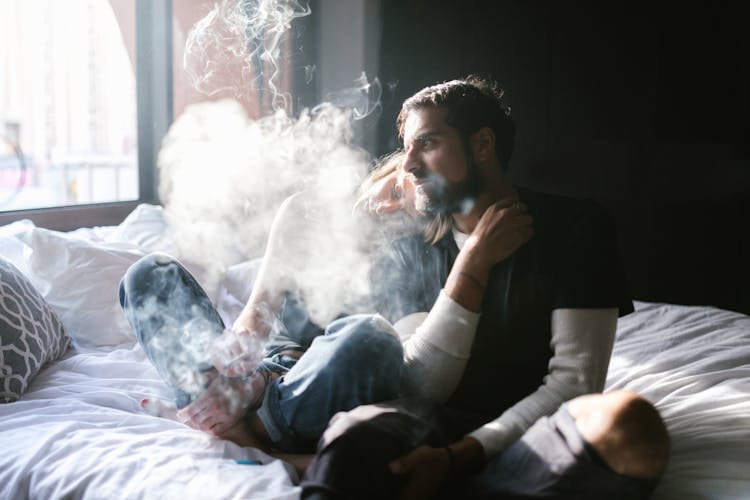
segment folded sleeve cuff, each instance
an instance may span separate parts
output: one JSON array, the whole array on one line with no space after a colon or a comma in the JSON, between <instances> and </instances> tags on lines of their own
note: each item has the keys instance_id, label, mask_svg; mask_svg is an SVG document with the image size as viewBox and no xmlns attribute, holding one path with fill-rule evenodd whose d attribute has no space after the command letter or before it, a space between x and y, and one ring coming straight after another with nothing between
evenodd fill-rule
<instances>
[{"instance_id":1,"label":"folded sleeve cuff","mask_svg":"<svg viewBox=\"0 0 750 500\"><path fill-rule=\"evenodd\" d=\"M496 455L506 448L523 434L523 430L509 422L507 418L501 417L488 423L468 434L469 437L472 437L479 441L484 449L486 457L490 458Z\"/></svg>"},{"instance_id":2,"label":"folded sleeve cuff","mask_svg":"<svg viewBox=\"0 0 750 500\"><path fill-rule=\"evenodd\" d=\"M470 355L475 332L480 318L480 314L468 310L457 303L441 291L429 314L421 325L417 329L415 334L421 342L427 343L450 355L464 359Z\"/></svg>"}]
</instances>

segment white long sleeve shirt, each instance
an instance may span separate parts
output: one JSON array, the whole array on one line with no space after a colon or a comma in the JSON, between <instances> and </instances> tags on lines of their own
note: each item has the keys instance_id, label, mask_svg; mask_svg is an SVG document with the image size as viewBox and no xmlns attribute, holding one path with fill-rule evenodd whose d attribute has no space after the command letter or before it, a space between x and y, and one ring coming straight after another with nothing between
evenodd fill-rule
<instances>
[{"instance_id":1,"label":"white long sleeve shirt","mask_svg":"<svg viewBox=\"0 0 750 500\"><path fill-rule=\"evenodd\" d=\"M549 372L539 388L507 410L496 419L469 433L481 443L488 457L495 455L521 436L538 418L553 413L565 401L586 393L599 392L603 389L616 329L617 308L600 309L558 309L552 312L552 332L551 345L553 354L549 362ZM403 342L405 362L413 371L420 394L441 402L446 401L458 385L471 353L471 348L480 315L467 310L442 293L429 313L416 313L400 320L394 326ZM415 329L414 324L422 320L421 324Z\"/></svg>"}]
</instances>

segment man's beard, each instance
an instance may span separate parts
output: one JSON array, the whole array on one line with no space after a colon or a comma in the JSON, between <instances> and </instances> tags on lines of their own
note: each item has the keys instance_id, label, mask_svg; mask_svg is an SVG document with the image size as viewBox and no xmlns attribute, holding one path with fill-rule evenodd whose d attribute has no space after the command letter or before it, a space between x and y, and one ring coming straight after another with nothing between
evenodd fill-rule
<instances>
[{"instance_id":1,"label":"man's beard","mask_svg":"<svg viewBox=\"0 0 750 500\"><path fill-rule=\"evenodd\" d=\"M456 213L465 213L471 210L477 197L481 192L482 188L481 175L477 165L470 157L467 161L467 174L465 179L458 183L449 183L437 174L428 174L428 181L415 187L415 207L418 212L428 217L440 214L449 216Z\"/></svg>"}]
</instances>

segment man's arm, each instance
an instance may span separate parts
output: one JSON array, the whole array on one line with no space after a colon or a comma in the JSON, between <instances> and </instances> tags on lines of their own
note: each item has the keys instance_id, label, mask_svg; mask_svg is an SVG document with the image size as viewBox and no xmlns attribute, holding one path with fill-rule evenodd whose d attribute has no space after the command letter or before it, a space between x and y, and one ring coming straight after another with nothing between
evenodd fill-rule
<instances>
[{"instance_id":1,"label":"man's arm","mask_svg":"<svg viewBox=\"0 0 750 500\"><path fill-rule=\"evenodd\" d=\"M593 202L577 204L574 212L565 216L564 230L556 239L556 252L564 257L558 267L556 299L560 305L550 314L553 355L549 362L549 370L543 384L539 389L510 408L496 420L470 434L481 442L488 457L498 453L517 438L541 416L554 412L561 403L580 395L593 392L600 392L603 388L615 335L618 313L627 310L618 262L615 226L604 209Z\"/></svg>"},{"instance_id":2,"label":"man's arm","mask_svg":"<svg viewBox=\"0 0 750 500\"><path fill-rule=\"evenodd\" d=\"M580 395L602 391L606 376L615 335L618 312L616 308L597 309L558 309L552 312L552 341L553 355L549 363L549 372L541 386L534 392L511 407L498 418L474 431L468 435L480 442L487 457L494 456L522 435L538 418L553 413L564 402Z\"/></svg>"},{"instance_id":3,"label":"man's arm","mask_svg":"<svg viewBox=\"0 0 750 500\"><path fill-rule=\"evenodd\" d=\"M489 207L457 256L443 289L421 326L417 328L415 334L404 341L404 362L411 370L415 384L422 395L440 402L446 401L459 384L470 355L476 329L479 321L482 299L491 268L511 255L533 235L532 220L517 203L517 197L510 196Z\"/></svg>"},{"instance_id":4,"label":"man's arm","mask_svg":"<svg viewBox=\"0 0 750 500\"><path fill-rule=\"evenodd\" d=\"M457 387L470 356L474 337L480 315L464 308L442 291L429 313L416 313L400 320L394 326L402 340L404 349L404 364L408 369L414 386L421 395L439 402L445 402ZM422 322L414 331L412 321Z\"/></svg>"},{"instance_id":5,"label":"man's arm","mask_svg":"<svg viewBox=\"0 0 750 500\"><path fill-rule=\"evenodd\" d=\"M440 486L434 477L459 477L481 470L488 459L500 452L517 439L539 418L553 412L564 402L577 396L593 392L600 392L603 388L616 329L617 308L598 309L559 309L554 311L552 317L552 345L554 352L549 364L549 373L539 389L514 405L495 420L484 425L446 448L419 447L411 453L390 463L392 473L401 474L409 473L411 477L404 496L408 498L411 493L417 496L430 491L437 492Z\"/></svg>"}]
</instances>

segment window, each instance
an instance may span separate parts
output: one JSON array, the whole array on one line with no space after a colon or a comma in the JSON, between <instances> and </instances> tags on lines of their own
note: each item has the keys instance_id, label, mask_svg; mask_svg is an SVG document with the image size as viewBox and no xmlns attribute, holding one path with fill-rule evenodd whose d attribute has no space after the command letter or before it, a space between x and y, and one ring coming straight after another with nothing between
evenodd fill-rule
<instances>
[{"instance_id":1,"label":"window","mask_svg":"<svg viewBox=\"0 0 750 500\"><path fill-rule=\"evenodd\" d=\"M312 36L312 30L298 25L291 37L280 39L281 66L271 68L262 57L254 57L248 72L247 57L238 61L215 56L226 52L225 41L219 38L203 54L211 65L207 73L219 78L210 89L198 88L185 66L185 50L192 28L214 9L236 6L231 0L178 0L3 0L0 4L0 225L22 218L31 218L37 225L64 230L86 225L116 224L140 202L158 202L156 160L162 139L175 116L179 116L190 104L230 97L241 102L250 117L257 118L274 106L268 87L296 96L293 105L305 105L292 74L292 41ZM251 3L239 3L249 20L257 6ZM272 29L249 41L265 46ZM230 89L222 79L237 82ZM210 28L218 31L225 27L220 24ZM235 43L244 43L241 35Z\"/></svg>"},{"instance_id":2,"label":"window","mask_svg":"<svg viewBox=\"0 0 750 500\"><path fill-rule=\"evenodd\" d=\"M39 1L5 0L0 4L0 68L4 77L0 87L0 129L5 145L1 152L0 211L138 199L137 130L135 71L128 54L135 51L125 45L125 40L135 40L134 35L123 36L109 3L98 0Z\"/></svg>"},{"instance_id":3,"label":"window","mask_svg":"<svg viewBox=\"0 0 750 500\"><path fill-rule=\"evenodd\" d=\"M64 217L65 223L40 224L61 229L82 225L115 223L139 201L153 201L156 193L154 165L157 147L171 119L171 45L167 34L171 29L171 2L167 0L35 0L3 0L0 4L0 224L26 217L38 222ZM97 214L111 214L102 219ZM83 219L70 216L84 214Z\"/></svg>"}]
</instances>

